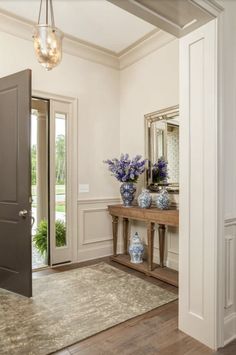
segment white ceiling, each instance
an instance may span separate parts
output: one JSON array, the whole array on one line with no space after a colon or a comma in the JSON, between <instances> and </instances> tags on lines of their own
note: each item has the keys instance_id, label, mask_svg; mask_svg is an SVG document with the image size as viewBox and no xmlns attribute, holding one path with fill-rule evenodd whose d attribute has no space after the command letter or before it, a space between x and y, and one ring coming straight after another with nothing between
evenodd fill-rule
<instances>
[{"instance_id":1,"label":"white ceiling","mask_svg":"<svg viewBox=\"0 0 236 355\"><path fill-rule=\"evenodd\" d=\"M104 0L54 0L53 4L56 26L66 33L79 39L107 49L113 52L118 53L122 51L154 30L156 27L147 22ZM0 11L2 10L30 21L37 22L40 0L0 0ZM43 0L43 5L45 1Z\"/></svg>"}]
</instances>

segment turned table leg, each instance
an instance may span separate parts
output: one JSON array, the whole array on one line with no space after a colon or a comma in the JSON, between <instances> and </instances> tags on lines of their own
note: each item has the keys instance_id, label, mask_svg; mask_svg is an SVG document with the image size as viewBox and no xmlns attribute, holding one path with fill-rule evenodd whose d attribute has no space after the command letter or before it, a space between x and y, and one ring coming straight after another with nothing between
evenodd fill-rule
<instances>
[{"instance_id":1,"label":"turned table leg","mask_svg":"<svg viewBox=\"0 0 236 355\"><path fill-rule=\"evenodd\" d=\"M117 256L117 243L118 227L118 217L113 215L112 216L112 221L113 237L113 255L116 256Z\"/></svg>"},{"instance_id":2,"label":"turned table leg","mask_svg":"<svg viewBox=\"0 0 236 355\"><path fill-rule=\"evenodd\" d=\"M162 224L160 224L158 228L159 234L159 249L160 261L160 265L163 269L164 265L164 259L165 243L165 238L166 226Z\"/></svg>"},{"instance_id":3,"label":"turned table leg","mask_svg":"<svg viewBox=\"0 0 236 355\"><path fill-rule=\"evenodd\" d=\"M148 270L151 271L153 270L153 252L154 244L153 246L154 239L155 223L149 222L147 225L147 233L148 251Z\"/></svg>"},{"instance_id":4,"label":"turned table leg","mask_svg":"<svg viewBox=\"0 0 236 355\"><path fill-rule=\"evenodd\" d=\"M129 222L128 218L123 218L123 234L124 250L124 254L128 254L128 234Z\"/></svg>"}]
</instances>

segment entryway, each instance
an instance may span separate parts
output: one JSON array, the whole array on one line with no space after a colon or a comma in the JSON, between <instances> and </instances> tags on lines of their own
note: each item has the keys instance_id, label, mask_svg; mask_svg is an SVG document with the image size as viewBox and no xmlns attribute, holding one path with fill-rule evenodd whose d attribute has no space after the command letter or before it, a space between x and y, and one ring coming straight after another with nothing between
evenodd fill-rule
<instances>
[{"instance_id":1,"label":"entryway","mask_svg":"<svg viewBox=\"0 0 236 355\"><path fill-rule=\"evenodd\" d=\"M70 149L68 145L69 137L71 130L71 116L70 103L53 100L52 98L32 97L31 124L31 183L32 205L32 269L34 270L52 265L71 261L71 225L71 215L70 200L68 194L70 188L69 171L71 166Z\"/></svg>"},{"instance_id":2,"label":"entryway","mask_svg":"<svg viewBox=\"0 0 236 355\"><path fill-rule=\"evenodd\" d=\"M32 204L32 266L33 270L50 265L50 235L51 228L49 227L52 219L55 226L54 231L57 248L65 247L67 243L67 193L66 189L67 181L67 122L66 113L57 113L52 119L54 122L54 130L49 139L50 109L49 111L50 100L39 98L32 98L31 125L31 182ZM49 150L52 144L54 147L53 168L54 172L53 176L54 186L53 191L50 191L50 186L51 172L49 168L51 161ZM49 214L50 198L51 194L55 200L53 214Z\"/></svg>"},{"instance_id":3,"label":"entryway","mask_svg":"<svg viewBox=\"0 0 236 355\"><path fill-rule=\"evenodd\" d=\"M76 112L76 100L48 95L34 95L32 100L31 83L31 70L23 71L0 79L1 129L0 135L1 147L1 167L4 174L1 174L0 181L1 186L0 197L0 287L29 297L32 297L32 260L34 269L72 261L72 241L76 234L75 220L76 198L76 163L72 166L72 161L76 161L76 149L74 148L76 140L76 126L73 119Z\"/></svg>"}]
</instances>

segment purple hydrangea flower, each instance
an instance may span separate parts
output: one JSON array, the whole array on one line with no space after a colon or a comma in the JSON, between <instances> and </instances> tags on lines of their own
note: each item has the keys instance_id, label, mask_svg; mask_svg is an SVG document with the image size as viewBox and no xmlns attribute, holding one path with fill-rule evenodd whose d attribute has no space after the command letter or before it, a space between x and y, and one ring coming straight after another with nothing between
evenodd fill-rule
<instances>
[{"instance_id":1,"label":"purple hydrangea flower","mask_svg":"<svg viewBox=\"0 0 236 355\"><path fill-rule=\"evenodd\" d=\"M156 183L167 183L168 175L168 162L162 157L158 159L157 163L154 163L153 166L152 170L153 182Z\"/></svg>"},{"instance_id":2,"label":"purple hydrangea flower","mask_svg":"<svg viewBox=\"0 0 236 355\"><path fill-rule=\"evenodd\" d=\"M132 160L129 156L129 154L121 154L121 155L120 159L115 158L104 161L104 163L108 165L108 168L110 172L111 170L113 176L115 176L118 181L123 182L137 182L138 178L145 170L146 159L142 160L142 156L140 155L136 155Z\"/></svg>"}]
</instances>

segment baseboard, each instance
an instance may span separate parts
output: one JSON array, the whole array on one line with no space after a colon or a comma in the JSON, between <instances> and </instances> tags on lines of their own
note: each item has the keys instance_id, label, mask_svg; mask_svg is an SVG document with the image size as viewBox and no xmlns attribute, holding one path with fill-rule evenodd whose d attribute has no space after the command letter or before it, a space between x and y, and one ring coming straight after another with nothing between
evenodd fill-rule
<instances>
[{"instance_id":1,"label":"baseboard","mask_svg":"<svg viewBox=\"0 0 236 355\"><path fill-rule=\"evenodd\" d=\"M165 262L164 263L167 267L177 271L179 270L178 255L179 254L168 252L168 256ZM159 255L159 248L154 248L154 250L153 261L158 264L159 264L160 260Z\"/></svg>"},{"instance_id":2,"label":"baseboard","mask_svg":"<svg viewBox=\"0 0 236 355\"><path fill-rule=\"evenodd\" d=\"M177 261L170 258L168 258L166 264L167 267L177 271L179 270L179 265Z\"/></svg>"},{"instance_id":3,"label":"baseboard","mask_svg":"<svg viewBox=\"0 0 236 355\"><path fill-rule=\"evenodd\" d=\"M87 250L83 248L83 250L78 251L78 257L77 262L82 262L100 258L110 256L113 254L113 247L111 243L110 244L110 245L99 247L91 248L87 249ZM117 248L117 252L120 253L121 251L121 247L118 243Z\"/></svg>"},{"instance_id":4,"label":"baseboard","mask_svg":"<svg viewBox=\"0 0 236 355\"><path fill-rule=\"evenodd\" d=\"M226 345L235 339L236 339L236 312L232 313L226 317L225 316L224 323L224 346Z\"/></svg>"}]
</instances>

